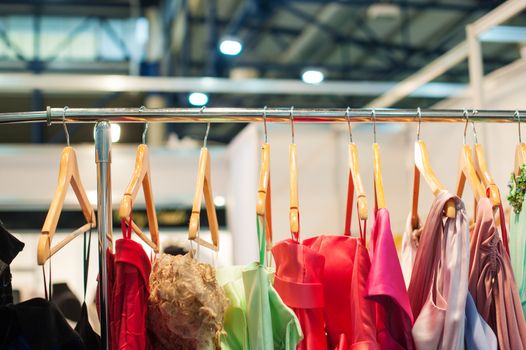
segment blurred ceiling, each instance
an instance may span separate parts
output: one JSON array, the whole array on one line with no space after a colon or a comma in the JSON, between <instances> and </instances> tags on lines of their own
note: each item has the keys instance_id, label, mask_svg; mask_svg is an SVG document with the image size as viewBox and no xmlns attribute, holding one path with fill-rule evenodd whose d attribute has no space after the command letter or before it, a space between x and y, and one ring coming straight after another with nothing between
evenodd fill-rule
<instances>
[{"instance_id":1,"label":"blurred ceiling","mask_svg":"<svg viewBox=\"0 0 526 350\"><path fill-rule=\"evenodd\" d=\"M490 0L396 0L391 1L355 0L328 1L324 0L105 0L8 0L0 2L0 72L111 74L137 74L150 76L215 77L240 77L283 79L300 79L305 68L314 67L324 71L326 80L399 82L465 39L465 25L475 20L503 2ZM78 107L137 107L148 104L148 97L154 92L89 94L29 91L0 93L0 112L44 109L46 105ZM276 94L252 95L211 94L208 106L253 107L269 106L328 107L362 106L377 96L305 96L297 94L280 95ZM60 130L39 125L19 125L0 128L0 142L65 142ZM483 45L485 70L490 71L508 64L520 57L519 44L488 43ZM238 124L216 125L211 130L210 139L222 143L228 143L243 126ZM218 49L221 38L237 37L243 42L243 52L237 56L223 56ZM167 125L167 133L174 132L180 136L203 137L203 126L189 124ZM467 64L461 64L440 77L441 82L466 83L468 79ZM188 93L160 94L166 106L188 106ZM398 102L397 107L425 107L437 103L436 99L411 97ZM127 125L122 142L139 142L142 125ZM82 126L72 133L72 142L92 142L92 135ZM525 26L526 16L516 16L508 25Z\"/></svg>"}]
</instances>

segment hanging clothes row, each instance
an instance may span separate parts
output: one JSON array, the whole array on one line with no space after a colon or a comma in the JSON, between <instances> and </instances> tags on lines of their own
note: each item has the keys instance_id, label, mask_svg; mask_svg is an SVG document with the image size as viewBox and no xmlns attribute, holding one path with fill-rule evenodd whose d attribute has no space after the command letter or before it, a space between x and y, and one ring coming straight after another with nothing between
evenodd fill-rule
<instances>
[{"instance_id":1,"label":"hanging clothes row","mask_svg":"<svg viewBox=\"0 0 526 350\"><path fill-rule=\"evenodd\" d=\"M526 325L524 315L524 245L521 219L526 169L523 142L518 146L509 199L514 209L509 239L499 191L488 171L481 144L462 146L458 186L455 196L448 192L433 171L425 142L420 139L420 122L415 143L415 164L413 202L399 260L393 237L383 185L379 145L374 131L374 214L372 228L368 231L368 206L359 165L357 145L352 140L351 109L345 114L349 129L349 167L344 226L342 235L320 234L301 241L297 154L294 138L294 112L293 108L288 112L293 136L289 151L290 181L290 239L272 243L270 167L270 144L263 144L256 210L256 223L259 259L251 264L219 268L199 261L199 246L217 253L220 241L213 197L210 155L206 146L208 126L199 159L192 213L189 219L188 240L198 245L187 254L175 256L162 253L153 194L148 148L144 142L138 146L134 171L119 208L123 237L106 251L108 278L104 281L109 297L109 349L356 349L526 349ZM82 232L85 236L98 223L80 181L74 150L68 145L63 153L58 187L41 235L37 256L42 265ZM40 331L35 324L24 325L24 303L2 307L11 332L0 335L2 343L15 348L39 349L37 342L47 338L48 348L96 348L98 343L86 319L73 331L49 300L39 299L40 308L55 321ZM52 248L51 244L67 188L71 182L87 222ZM133 220L134 201L141 185L144 191L148 217L148 235ZM417 212L421 177L436 197L425 220L421 220ZM473 227L469 227L469 218L462 200L465 181L473 190L477 204ZM212 241L200 237L201 202L203 195ZM353 212L357 215L359 233L353 235L351 231ZM150 254L132 238L133 233L151 249ZM371 110L371 117L376 130L376 110ZM84 247L85 276L89 264ZM469 114L464 110L465 126L469 124ZM7 265L14 257L0 258ZM269 249L276 265L273 270ZM423 112L416 110L420 121Z\"/></svg>"}]
</instances>

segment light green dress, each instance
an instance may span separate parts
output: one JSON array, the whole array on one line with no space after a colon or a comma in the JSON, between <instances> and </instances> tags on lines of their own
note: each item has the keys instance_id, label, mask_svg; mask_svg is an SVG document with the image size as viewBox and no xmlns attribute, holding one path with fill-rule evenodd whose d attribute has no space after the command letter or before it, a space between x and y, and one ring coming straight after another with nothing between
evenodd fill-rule
<instances>
[{"instance_id":1,"label":"light green dress","mask_svg":"<svg viewBox=\"0 0 526 350\"><path fill-rule=\"evenodd\" d=\"M511 262L516 283L518 289L524 315L526 316L526 203L522 199L522 205L518 214L515 210L520 208L515 206L512 209L510 220L509 246ZM510 183L510 197L521 198L517 196L521 186L517 186L517 180L513 174ZM522 168L519 177L526 177L526 168Z\"/></svg>"},{"instance_id":2,"label":"light green dress","mask_svg":"<svg viewBox=\"0 0 526 350\"><path fill-rule=\"evenodd\" d=\"M261 261L244 266L234 266L217 269L217 281L223 288L230 304L225 315L224 324L225 333L221 338L221 349L236 350L271 350L275 349L294 350L303 337L300 324L294 312L285 305L272 285L273 272L264 267L265 249L265 233L261 234L258 224L259 256Z\"/></svg>"}]
</instances>

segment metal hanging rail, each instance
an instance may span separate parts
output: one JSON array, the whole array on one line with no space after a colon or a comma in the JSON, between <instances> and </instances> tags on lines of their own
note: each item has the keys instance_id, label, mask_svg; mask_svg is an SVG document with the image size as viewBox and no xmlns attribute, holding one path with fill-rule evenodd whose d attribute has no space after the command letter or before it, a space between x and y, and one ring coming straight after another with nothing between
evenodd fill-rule
<instances>
[{"instance_id":1,"label":"metal hanging rail","mask_svg":"<svg viewBox=\"0 0 526 350\"><path fill-rule=\"evenodd\" d=\"M291 108L167 108L163 109L131 108L56 108L48 107L46 111L4 113L0 113L0 124L27 123L35 123L39 122L51 124L72 123L95 123L101 120L106 120L111 122L126 123L161 122L172 123L189 123L211 122L215 123L236 122L262 122L264 112L268 122L289 122ZM347 109L293 109L294 122L347 122ZM517 122L517 113L521 116L526 116L526 111L498 110L479 110L475 114L471 109L469 115L470 120L481 122ZM416 109L374 109L377 122L415 122L419 120ZM464 110L458 109L454 110L422 109L420 121L425 122L465 122ZM372 122L372 108L364 108L360 109L349 109L348 114L350 122Z\"/></svg>"}]
</instances>

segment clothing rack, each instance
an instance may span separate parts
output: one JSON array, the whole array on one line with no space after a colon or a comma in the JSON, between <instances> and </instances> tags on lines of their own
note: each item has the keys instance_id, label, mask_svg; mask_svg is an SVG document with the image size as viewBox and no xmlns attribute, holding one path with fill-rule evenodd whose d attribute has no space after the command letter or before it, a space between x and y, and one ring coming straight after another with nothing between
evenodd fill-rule
<instances>
[{"instance_id":1,"label":"clothing rack","mask_svg":"<svg viewBox=\"0 0 526 350\"><path fill-rule=\"evenodd\" d=\"M57 124L68 123L95 123L95 159L97 166L97 210L99 250L99 299L102 345L108 350L109 338L108 323L107 262L107 250L111 241L112 233L111 184L111 122L126 123L162 122L183 123L229 123L238 122L242 123L267 121L272 122L330 123L335 122L369 123L374 122L384 123L389 122L465 122L469 121L507 123L521 121L522 116L526 116L526 111L498 110L484 110L394 109L305 109L283 108L168 108L164 109L134 108L48 108L44 111L0 113L0 124L37 123Z\"/></svg>"}]
</instances>

